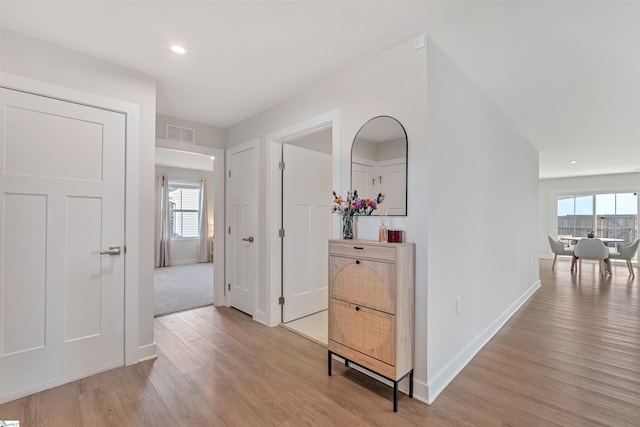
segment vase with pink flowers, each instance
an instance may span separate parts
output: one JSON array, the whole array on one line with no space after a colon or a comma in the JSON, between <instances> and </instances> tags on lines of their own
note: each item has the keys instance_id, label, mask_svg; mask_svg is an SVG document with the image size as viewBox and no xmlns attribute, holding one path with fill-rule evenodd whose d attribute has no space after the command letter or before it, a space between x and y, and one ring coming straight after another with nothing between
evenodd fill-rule
<instances>
[{"instance_id":1,"label":"vase with pink flowers","mask_svg":"<svg viewBox=\"0 0 640 427\"><path fill-rule=\"evenodd\" d=\"M354 216L368 216L373 212L384 199L384 195L380 192L375 199L365 198L360 198L356 189L352 192L348 192L346 197L338 196L334 190L333 195L333 199L332 212L341 214L342 224L342 235L343 239L354 239Z\"/></svg>"}]
</instances>

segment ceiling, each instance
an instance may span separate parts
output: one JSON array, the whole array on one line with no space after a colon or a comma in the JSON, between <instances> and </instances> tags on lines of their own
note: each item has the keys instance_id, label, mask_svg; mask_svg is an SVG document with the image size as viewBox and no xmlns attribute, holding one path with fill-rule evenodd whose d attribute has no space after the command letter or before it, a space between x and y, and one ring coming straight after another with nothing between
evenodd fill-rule
<instances>
[{"instance_id":1,"label":"ceiling","mask_svg":"<svg viewBox=\"0 0 640 427\"><path fill-rule=\"evenodd\" d=\"M286 2L266 1L66 1L0 0L0 26L39 38L155 76L157 80L157 109L159 113L226 128L287 99L302 90L375 55L426 32L495 103L540 153L540 178L589 175L640 171L640 0L508 1L292 1ZM183 57L168 51L169 43L183 43L190 52Z\"/></svg>"}]
</instances>

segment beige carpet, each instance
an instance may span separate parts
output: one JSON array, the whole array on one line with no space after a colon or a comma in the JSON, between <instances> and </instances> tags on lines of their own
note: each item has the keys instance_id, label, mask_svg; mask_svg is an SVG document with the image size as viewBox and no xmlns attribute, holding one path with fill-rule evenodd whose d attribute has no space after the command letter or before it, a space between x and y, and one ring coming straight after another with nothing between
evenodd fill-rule
<instances>
[{"instance_id":1,"label":"beige carpet","mask_svg":"<svg viewBox=\"0 0 640 427\"><path fill-rule=\"evenodd\" d=\"M213 275L214 268L212 263L199 263L186 265L157 268L154 271L154 315L157 316L213 304Z\"/></svg>"}]
</instances>

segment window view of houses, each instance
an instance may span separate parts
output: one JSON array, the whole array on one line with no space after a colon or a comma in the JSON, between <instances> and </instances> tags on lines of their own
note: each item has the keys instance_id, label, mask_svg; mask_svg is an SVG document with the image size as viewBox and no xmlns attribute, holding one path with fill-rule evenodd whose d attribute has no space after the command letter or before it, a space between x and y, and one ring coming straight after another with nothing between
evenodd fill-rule
<instances>
[{"instance_id":1,"label":"window view of houses","mask_svg":"<svg viewBox=\"0 0 640 427\"><path fill-rule=\"evenodd\" d=\"M572 237L586 237L592 234L600 238L607 238L620 239L626 244L638 238L638 196L636 192L628 193L607 193L557 196L557 233L559 238L568 240Z\"/></svg>"}]
</instances>

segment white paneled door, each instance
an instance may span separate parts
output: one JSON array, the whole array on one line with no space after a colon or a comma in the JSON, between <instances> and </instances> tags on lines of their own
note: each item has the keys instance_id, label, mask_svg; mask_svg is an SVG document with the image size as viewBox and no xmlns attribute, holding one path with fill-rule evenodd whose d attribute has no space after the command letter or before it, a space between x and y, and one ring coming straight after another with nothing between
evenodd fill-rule
<instances>
[{"instance_id":1,"label":"white paneled door","mask_svg":"<svg viewBox=\"0 0 640 427\"><path fill-rule=\"evenodd\" d=\"M283 312L283 322L287 322L327 309L328 303L328 240L331 239L332 225L331 217L332 191L331 184L332 178L331 155L295 146L283 144L283 156L285 167L283 178L283 220L285 232L283 243L283 283L285 302Z\"/></svg>"},{"instance_id":2,"label":"white paneled door","mask_svg":"<svg viewBox=\"0 0 640 427\"><path fill-rule=\"evenodd\" d=\"M379 184L376 189L375 194L380 192L385 195L385 200L377 214L384 213L391 215L406 215L406 193L407 189L406 180L406 163L403 158L399 161L392 161L384 162L378 166L378 178Z\"/></svg>"},{"instance_id":3,"label":"white paneled door","mask_svg":"<svg viewBox=\"0 0 640 427\"><path fill-rule=\"evenodd\" d=\"M229 301L231 306L252 316L255 314L255 295L257 279L257 252L258 248L257 235L258 228L257 219L257 149L255 144L246 144L228 150L227 161L228 166L227 187L227 210L228 278L230 297Z\"/></svg>"},{"instance_id":4,"label":"white paneled door","mask_svg":"<svg viewBox=\"0 0 640 427\"><path fill-rule=\"evenodd\" d=\"M375 186L376 178L374 178L375 172L375 167L372 165L352 162L351 171L352 180L351 187L352 190L357 190L360 197L371 197L375 192Z\"/></svg>"},{"instance_id":5,"label":"white paneled door","mask_svg":"<svg viewBox=\"0 0 640 427\"><path fill-rule=\"evenodd\" d=\"M124 251L124 190L125 116L119 113L2 88L0 94L2 116L0 126L0 402L123 364L124 358L124 255L117 252Z\"/></svg>"}]
</instances>

